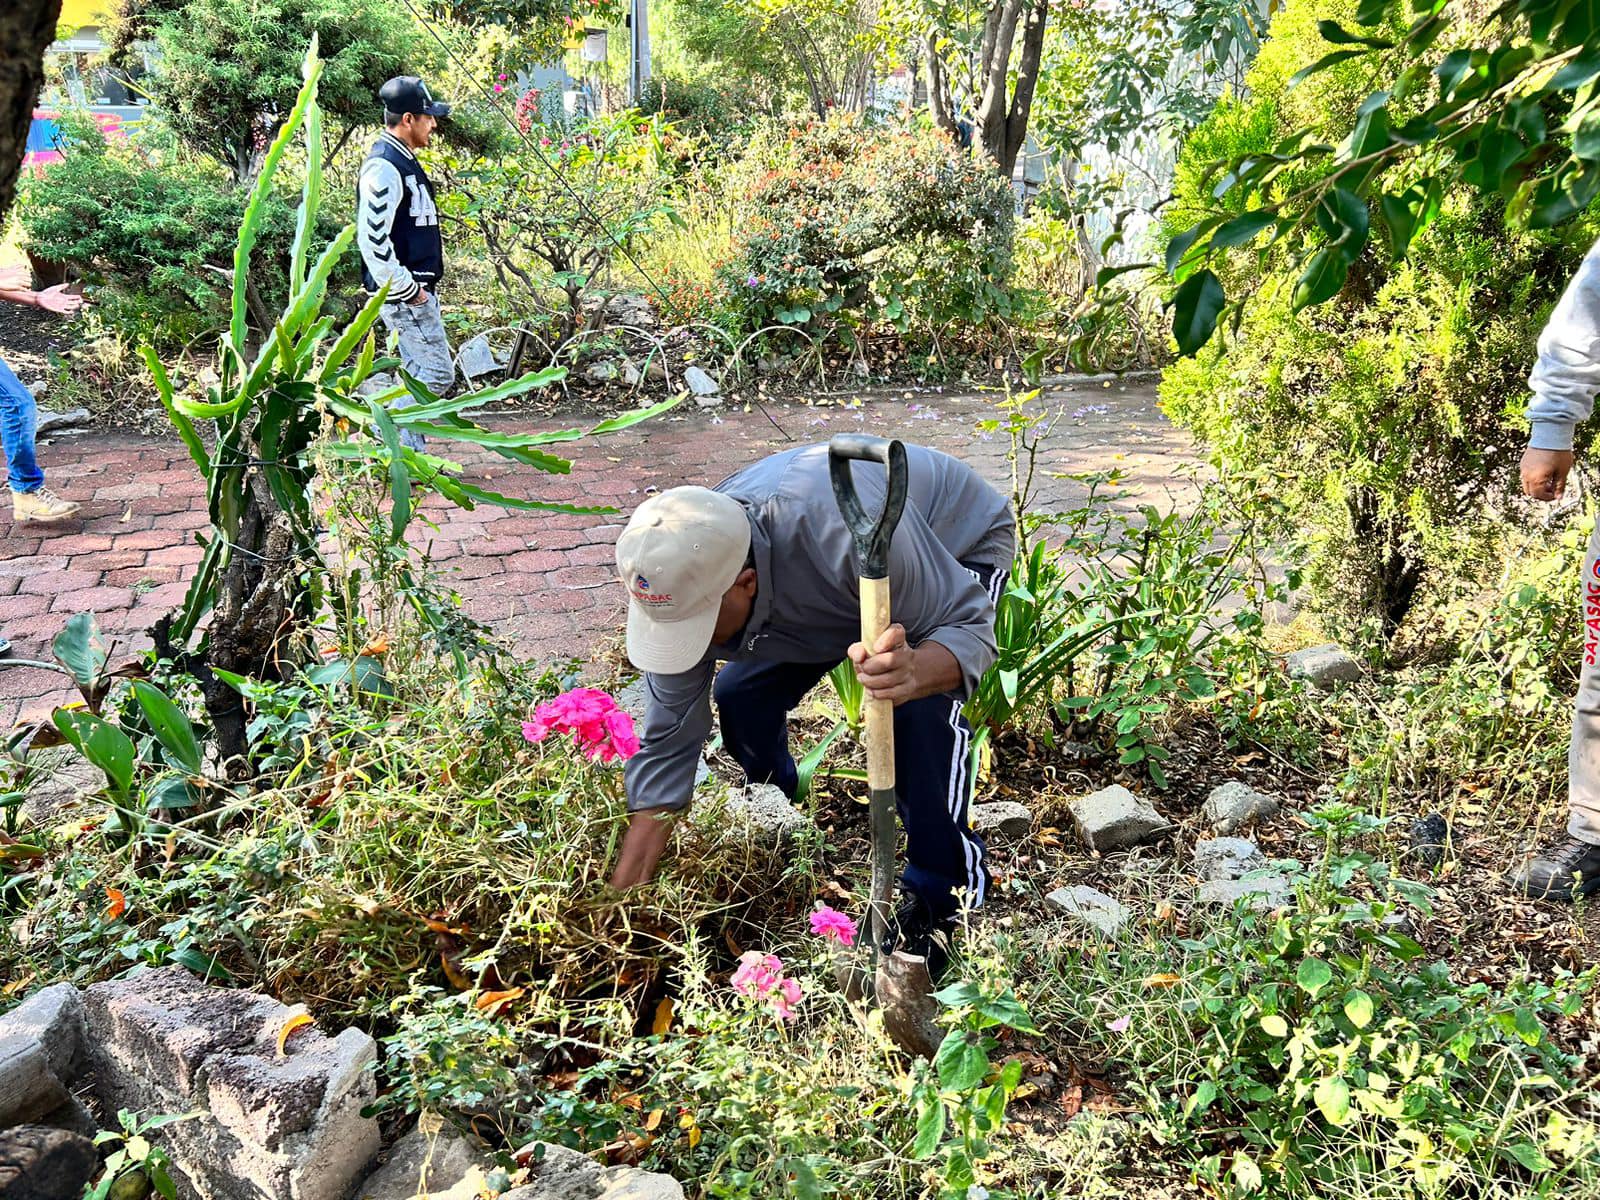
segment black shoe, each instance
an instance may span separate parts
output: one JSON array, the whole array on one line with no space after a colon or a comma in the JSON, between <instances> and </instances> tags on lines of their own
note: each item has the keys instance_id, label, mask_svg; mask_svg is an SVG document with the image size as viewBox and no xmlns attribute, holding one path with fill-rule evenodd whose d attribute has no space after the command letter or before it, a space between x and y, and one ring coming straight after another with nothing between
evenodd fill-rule
<instances>
[{"instance_id":1,"label":"black shoe","mask_svg":"<svg viewBox=\"0 0 1600 1200\"><path fill-rule=\"evenodd\" d=\"M955 917L937 917L928 902L917 893L906 890L881 950L885 955L897 950L926 959L930 978L937 983L949 965L956 926Z\"/></svg>"},{"instance_id":2,"label":"black shoe","mask_svg":"<svg viewBox=\"0 0 1600 1200\"><path fill-rule=\"evenodd\" d=\"M1600 887L1600 846L1569 837L1550 848L1536 854L1508 877L1513 888L1531 898L1569 902Z\"/></svg>"}]
</instances>

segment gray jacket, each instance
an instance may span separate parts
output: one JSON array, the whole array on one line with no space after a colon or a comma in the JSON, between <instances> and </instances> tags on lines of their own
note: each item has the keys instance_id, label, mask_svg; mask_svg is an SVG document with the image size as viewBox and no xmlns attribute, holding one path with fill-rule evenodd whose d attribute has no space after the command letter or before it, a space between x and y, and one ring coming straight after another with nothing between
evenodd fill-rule
<instances>
[{"instance_id":1,"label":"gray jacket","mask_svg":"<svg viewBox=\"0 0 1600 1200\"><path fill-rule=\"evenodd\" d=\"M628 809L680 809L690 802L699 753L712 727L711 688L717 660L754 660L837 664L860 637L859 587L852 542L839 513L829 482L827 446L817 445L779 453L729 477L713 489L740 500L749 517L758 590L749 622L735 643L712 646L699 666L676 675L646 674L647 700L640 750L625 766ZM1009 569L1014 555L1014 520L1007 501L964 462L925 447L908 445L908 498L890 549L891 618L905 627L911 645L935 640L951 652L962 670L961 696L969 695L996 657L993 601L968 567ZM880 465L855 463L853 469L859 494L868 513L881 509L887 475Z\"/></svg>"},{"instance_id":2,"label":"gray jacket","mask_svg":"<svg viewBox=\"0 0 1600 1200\"><path fill-rule=\"evenodd\" d=\"M1531 424L1530 446L1537 449L1562 450L1572 449L1575 427L1590 417L1600 385L1600 243L1595 244L1587 254L1552 313L1538 340L1538 357L1528 382L1534 394L1525 413Z\"/></svg>"}]
</instances>

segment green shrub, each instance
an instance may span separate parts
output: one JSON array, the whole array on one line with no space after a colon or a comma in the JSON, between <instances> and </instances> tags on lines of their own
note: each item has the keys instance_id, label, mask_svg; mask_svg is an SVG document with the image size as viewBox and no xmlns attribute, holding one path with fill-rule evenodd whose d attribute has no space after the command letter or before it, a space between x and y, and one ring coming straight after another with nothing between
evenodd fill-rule
<instances>
[{"instance_id":1,"label":"green shrub","mask_svg":"<svg viewBox=\"0 0 1600 1200\"><path fill-rule=\"evenodd\" d=\"M1559 1047L1552 1031L1581 1012L1597 981L1593 968L1578 978L1558 971L1554 986L1523 978L1502 988L1455 976L1447 962L1424 962L1422 948L1393 920L1398 913L1428 914L1431 890L1393 875L1384 863L1354 846L1382 823L1338 805L1307 814L1327 845L1323 860L1293 874L1298 901L1273 913L1240 912L1194 928L1181 938L1127 938L1084 954L1043 933L1022 940L1013 970L1030 984L1023 999L1044 1028L1071 1033L1058 1053L1076 1060L1111 1060L1152 1120L1152 1136L1190 1156L1197 1175L1223 1196L1368 1197L1548 1197L1590 1195L1600 1183L1600 1130L1582 1111L1581 1059Z\"/></svg>"},{"instance_id":2,"label":"green shrub","mask_svg":"<svg viewBox=\"0 0 1600 1200\"><path fill-rule=\"evenodd\" d=\"M723 297L747 330L777 323L819 332L879 320L904 331L938 329L949 321L979 322L1008 311L1014 200L1007 182L935 131L879 130L842 113L801 127L771 126L755 136L734 172L733 192L740 201L741 243L717 274Z\"/></svg>"},{"instance_id":3,"label":"green shrub","mask_svg":"<svg viewBox=\"0 0 1600 1200\"><path fill-rule=\"evenodd\" d=\"M1418 605L1476 577L1498 543L1504 501L1515 484L1515 465L1526 438L1515 419L1540 328L1593 233L1592 225L1558 234L1507 232L1503 205L1462 189L1445 196L1438 216L1417 238L1406 262L1391 265L1380 246L1368 245L1339 297L1297 316L1291 311L1295 274L1282 251L1241 252L1217 268L1230 294L1256 293L1235 336L1169 368L1160 392L1165 410L1200 436L1219 465L1230 471L1264 466L1284 475L1290 515L1305 543L1314 602L1338 632L1367 631L1389 641ZM1344 138L1372 81L1369 67L1344 64L1290 88L1287 77L1325 52L1315 20L1349 15L1353 2L1329 6L1296 0L1275 18L1272 35L1249 75L1249 100L1225 102L1190 138L1180 161L1173 230L1217 207L1203 166L1216 158L1267 151L1277 139L1314 116L1328 143ZM1290 191L1317 168L1303 168L1280 185Z\"/></svg>"},{"instance_id":4,"label":"green shrub","mask_svg":"<svg viewBox=\"0 0 1600 1200\"><path fill-rule=\"evenodd\" d=\"M62 159L27 185L18 211L25 247L43 259L64 263L93 285L93 312L99 321L129 341L153 341L166 346L181 345L225 322L233 251L247 198L218 169L187 163L179 154L144 141L110 144L88 120L69 122L71 142ZM265 307L280 304L287 286L285 267L295 225L291 207L273 195L263 209L254 293Z\"/></svg>"}]
</instances>

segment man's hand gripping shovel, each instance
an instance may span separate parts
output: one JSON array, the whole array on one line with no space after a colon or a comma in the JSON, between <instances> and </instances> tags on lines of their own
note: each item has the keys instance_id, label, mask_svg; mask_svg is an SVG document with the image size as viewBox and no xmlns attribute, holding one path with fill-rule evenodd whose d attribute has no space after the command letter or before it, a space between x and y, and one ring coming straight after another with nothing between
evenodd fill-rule
<instances>
[{"instance_id":1,"label":"man's hand gripping shovel","mask_svg":"<svg viewBox=\"0 0 1600 1200\"><path fill-rule=\"evenodd\" d=\"M893 918L896 841L896 810L893 705L890 701L866 699L865 730L870 798L871 884L869 902L869 936L872 992L883 1014L886 1033L905 1051L932 1057L944 1035L933 1019L939 1011L926 959L894 948L898 933ZM859 576L862 644L871 649L890 624L889 554L892 537L905 503L908 485L906 452L902 442L861 434L834 435L829 444L830 479L842 516L853 538ZM854 488L852 461L881 463L888 471L884 506L875 519L866 513ZM864 997L869 976L860 963L850 962L841 972L841 983L852 1000Z\"/></svg>"}]
</instances>

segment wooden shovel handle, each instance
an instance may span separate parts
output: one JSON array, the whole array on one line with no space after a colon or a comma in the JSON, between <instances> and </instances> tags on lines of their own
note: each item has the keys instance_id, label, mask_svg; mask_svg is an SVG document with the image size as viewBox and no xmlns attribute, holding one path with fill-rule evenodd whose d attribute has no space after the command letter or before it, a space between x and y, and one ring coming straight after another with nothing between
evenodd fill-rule
<instances>
[{"instance_id":1,"label":"wooden shovel handle","mask_svg":"<svg viewBox=\"0 0 1600 1200\"><path fill-rule=\"evenodd\" d=\"M867 698L865 702L865 721L869 787L873 790L893 791L895 784L893 706L890 701ZM888 578L877 579L861 578L860 583L860 600L862 640L869 654L890 623L890 582Z\"/></svg>"}]
</instances>

